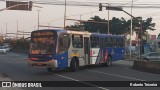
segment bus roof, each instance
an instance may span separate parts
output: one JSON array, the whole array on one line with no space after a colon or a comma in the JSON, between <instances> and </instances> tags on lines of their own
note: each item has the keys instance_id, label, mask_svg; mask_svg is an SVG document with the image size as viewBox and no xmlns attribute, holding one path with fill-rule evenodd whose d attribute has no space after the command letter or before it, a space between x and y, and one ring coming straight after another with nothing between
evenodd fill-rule
<instances>
[{"instance_id":1,"label":"bus roof","mask_svg":"<svg viewBox=\"0 0 160 90\"><path fill-rule=\"evenodd\" d=\"M93 36L106 37L124 37L124 35L118 35L106 34L96 33L92 33Z\"/></svg>"},{"instance_id":2,"label":"bus roof","mask_svg":"<svg viewBox=\"0 0 160 90\"><path fill-rule=\"evenodd\" d=\"M39 30L31 31L33 32L46 31L53 31L60 32L64 32L66 30L60 29L43 29Z\"/></svg>"},{"instance_id":3,"label":"bus roof","mask_svg":"<svg viewBox=\"0 0 160 90\"><path fill-rule=\"evenodd\" d=\"M91 35L91 33L87 31L73 31L67 30L68 33L77 34L87 35Z\"/></svg>"},{"instance_id":4,"label":"bus roof","mask_svg":"<svg viewBox=\"0 0 160 90\"><path fill-rule=\"evenodd\" d=\"M32 31L32 33L42 31L42 32L45 31L54 31L58 33L62 32L66 32L74 34L78 34L87 35L97 36L102 37L124 37L124 35L117 35L107 34L95 33L91 33L87 31L74 31L70 30L58 29L41 29L43 30L38 30Z\"/></svg>"},{"instance_id":5,"label":"bus roof","mask_svg":"<svg viewBox=\"0 0 160 90\"><path fill-rule=\"evenodd\" d=\"M61 29L43 29L41 30L32 31L32 33L42 31L42 32L45 31L54 31L58 33L62 32L66 32L76 34L89 35L90 35L92 34L87 31L74 31Z\"/></svg>"}]
</instances>

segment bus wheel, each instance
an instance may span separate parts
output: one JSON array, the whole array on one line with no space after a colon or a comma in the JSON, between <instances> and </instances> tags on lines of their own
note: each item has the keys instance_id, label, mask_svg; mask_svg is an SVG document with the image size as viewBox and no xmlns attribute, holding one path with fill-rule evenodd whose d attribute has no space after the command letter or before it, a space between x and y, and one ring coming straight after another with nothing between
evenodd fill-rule
<instances>
[{"instance_id":1,"label":"bus wheel","mask_svg":"<svg viewBox=\"0 0 160 90\"><path fill-rule=\"evenodd\" d=\"M77 60L73 59L71 62L70 67L71 71L74 72L78 70L79 68L79 63L75 61Z\"/></svg>"},{"instance_id":2,"label":"bus wheel","mask_svg":"<svg viewBox=\"0 0 160 90\"><path fill-rule=\"evenodd\" d=\"M47 71L50 72L54 71L53 70L51 67L47 67Z\"/></svg>"},{"instance_id":3,"label":"bus wheel","mask_svg":"<svg viewBox=\"0 0 160 90\"><path fill-rule=\"evenodd\" d=\"M106 61L105 66L108 67L112 65L112 59L109 55Z\"/></svg>"}]
</instances>

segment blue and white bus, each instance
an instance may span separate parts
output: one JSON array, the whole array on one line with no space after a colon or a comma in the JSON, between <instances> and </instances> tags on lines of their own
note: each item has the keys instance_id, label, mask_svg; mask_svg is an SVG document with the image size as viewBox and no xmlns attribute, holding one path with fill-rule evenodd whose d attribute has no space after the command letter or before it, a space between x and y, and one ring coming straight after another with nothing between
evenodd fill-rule
<instances>
[{"instance_id":1,"label":"blue and white bus","mask_svg":"<svg viewBox=\"0 0 160 90\"><path fill-rule=\"evenodd\" d=\"M125 53L124 48L124 36L120 35L115 35L103 34L78 31L74 31L55 29L43 29L45 30L40 30L34 31L31 33L31 37L30 52L28 56L28 62L29 66L33 66L46 67L49 72L55 69L61 69L69 67L71 71L75 71L79 69L80 66L91 65L98 64L102 64L106 66L111 66L112 62L113 61L125 59L124 58Z\"/></svg>"}]
</instances>

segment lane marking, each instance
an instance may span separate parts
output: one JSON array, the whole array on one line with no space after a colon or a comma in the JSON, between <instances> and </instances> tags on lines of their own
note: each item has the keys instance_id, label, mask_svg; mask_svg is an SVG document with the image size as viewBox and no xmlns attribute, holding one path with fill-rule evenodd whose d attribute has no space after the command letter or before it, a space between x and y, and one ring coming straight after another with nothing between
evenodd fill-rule
<instances>
[{"instance_id":1,"label":"lane marking","mask_svg":"<svg viewBox=\"0 0 160 90\"><path fill-rule=\"evenodd\" d=\"M76 79L65 76L59 74L51 73L51 74L61 77L74 81L75 81L88 85L99 88L100 89L105 90L109 90L109 89L102 87L92 84L81 81Z\"/></svg>"},{"instance_id":2,"label":"lane marking","mask_svg":"<svg viewBox=\"0 0 160 90\"><path fill-rule=\"evenodd\" d=\"M19 61L13 60L1 59L0 63L28 63L25 61Z\"/></svg>"},{"instance_id":3,"label":"lane marking","mask_svg":"<svg viewBox=\"0 0 160 90\"><path fill-rule=\"evenodd\" d=\"M98 73L108 75L118 77L130 79L135 80L142 81L146 81L146 80L134 78L126 76L119 75L115 74L102 72L93 70L88 70L87 68L87 71Z\"/></svg>"},{"instance_id":4,"label":"lane marking","mask_svg":"<svg viewBox=\"0 0 160 90\"><path fill-rule=\"evenodd\" d=\"M144 74L151 75L155 76L160 77L160 75L158 74L156 74L148 72L144 72L133 69L125 67L123 68L126 70L130 70L128 71L132 70L132 72L134 72Z\"/></svg>"},{"instance_id":5,"label":"lane marking","mask_svg":"<svg viewBox=\"0 0 160 90\"><path fill-rule=\"evenodd\" d=\"M151 75L155 76L160 77L160 75L152 73L146 72L136 71L138 70L133 69L133 72L135 72L143 74ZM129 68L125 68L123 69L130 70Z\"/></svg>"}]
</instances>

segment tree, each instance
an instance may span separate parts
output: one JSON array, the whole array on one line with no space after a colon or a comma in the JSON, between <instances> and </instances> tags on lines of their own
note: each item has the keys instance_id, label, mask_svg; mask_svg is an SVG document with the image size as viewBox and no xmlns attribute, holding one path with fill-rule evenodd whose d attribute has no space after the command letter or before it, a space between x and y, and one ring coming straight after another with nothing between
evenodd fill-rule
<instances>
[{"instance_id":1,"label":"tree","mask_svg":"<svg viewBox=\"0 0 160 90\"><path fill-rule=\"evenodd\" d=\"M94 32L107 33L108 30L108 20L102 19L98 16L93 16L95 17L91 17L90 20L89 20L86 22L82 22L82 24L77 24L69 26L66 27L71 28L75 28L79 30L80 30L79 28L83 27L84 29L85 30L90 32ZM109 21L110 23L110 34L123 34L129 32L130 32L130 30L131 20L125 20L123 17L119 19L120 18L113 17L112 20ZM134 28L139 27L140 27L140 22L144 22L142 24L142 29L144 33L147 30L155 30L154 27L155 27L155 23L152 23L152 18L147 18L146 20L138 21L138 19L133 19L132 23L133 23L132 29L133 27L133 32L137 32L141 29L140 28L137 30ZM100 22L102 23L99 23Z\"/></svg>"}]
</instances>

